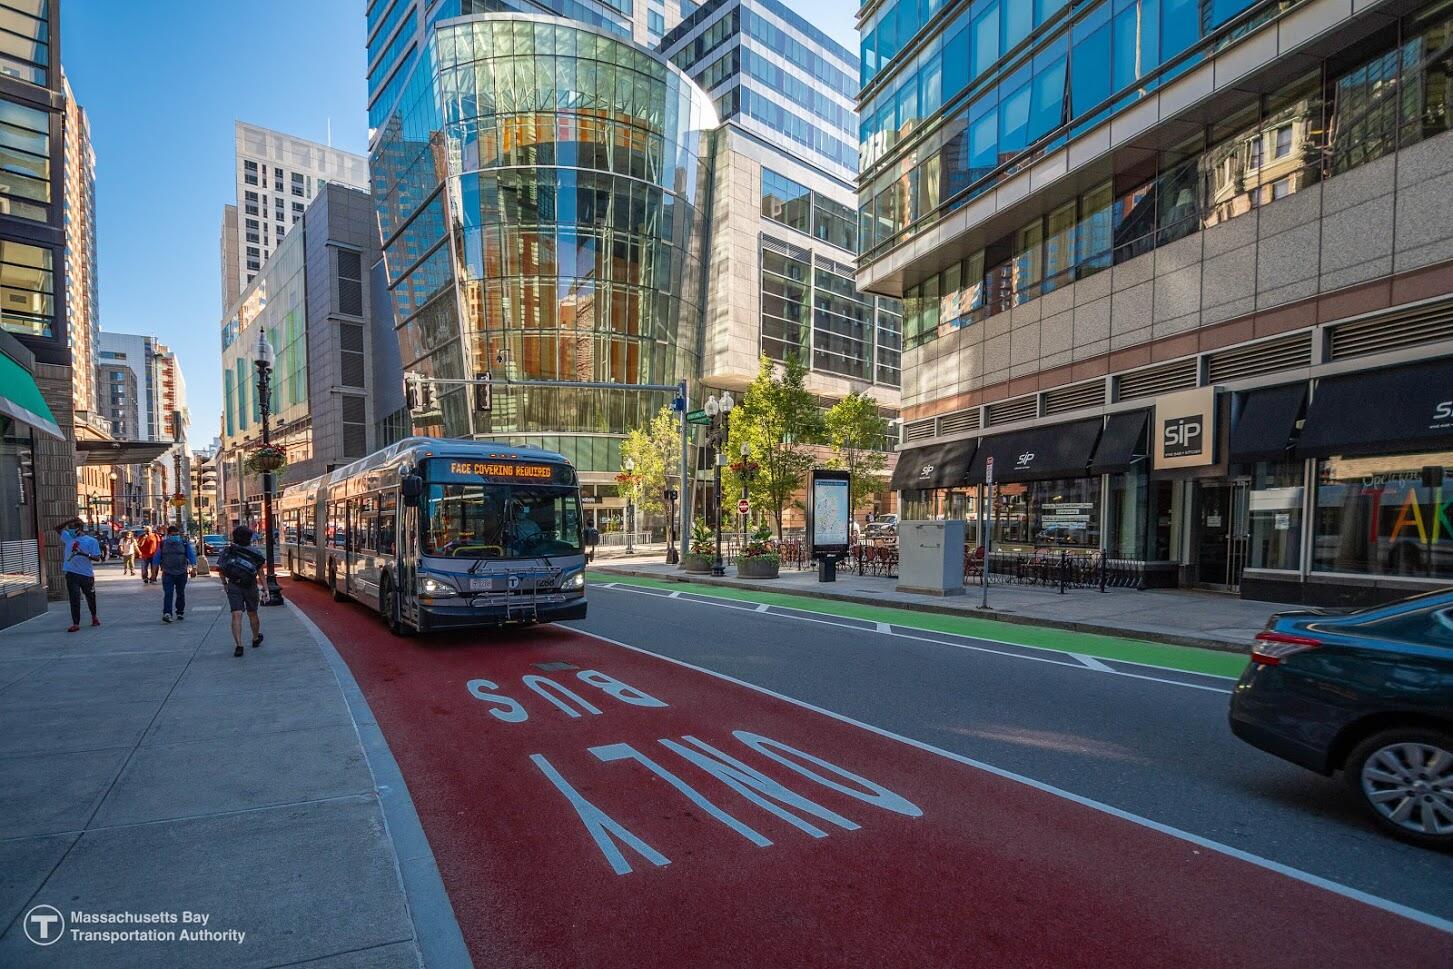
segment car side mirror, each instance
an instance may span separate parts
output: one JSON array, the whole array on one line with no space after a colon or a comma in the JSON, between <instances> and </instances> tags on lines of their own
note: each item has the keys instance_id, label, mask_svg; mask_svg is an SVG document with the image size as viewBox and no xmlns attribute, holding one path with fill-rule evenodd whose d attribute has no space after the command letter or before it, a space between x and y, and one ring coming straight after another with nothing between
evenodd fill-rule
<instances>
[{"instance_id":1,"label":"car side mirror","mask_svg":"<svg viewBox=\"0 0 1453 969\"><path fill-rule=\"evenodd\" d=\"M423 490L423 480L418 474L408 474L401 479L401 494L405 507L418 507Z\"/></svg>"},{"instance_id":2,"label":"car side mirror","mask_svg":"<svg viewBox=\"0 0 1453 969\"><path fill-rule=\"evenodd\" d=\"M593 547L599 544L600 534L596 528L592 527L587 527L584 531L584 541L587 546Z\"/></svg>"}]
</instances>

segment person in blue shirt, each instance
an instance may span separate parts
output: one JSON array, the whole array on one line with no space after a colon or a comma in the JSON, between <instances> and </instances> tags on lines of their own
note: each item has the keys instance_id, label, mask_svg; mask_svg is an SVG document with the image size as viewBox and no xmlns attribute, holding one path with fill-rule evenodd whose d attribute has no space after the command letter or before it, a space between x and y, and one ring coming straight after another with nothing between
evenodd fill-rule
<instances>
[{"instance_id":1,"label":"person in blue shirt","mask_svg":"<svg viewBox=\"0 0 1453 969\"><path fill-rule=\"evenodd\" d=\"M167 623L184 620L185 602L185 589L190 572L196 565L196 555L192 544L181 535L177 525L169 525L165 536L159 544L150 562L160 571L163 588L163 607L162 622ZM175 613L172 607L175 598Z\"/></svg>"},{"instance_id":2,"label":"person in blue shirt","mask_svg":"<svg viewBox=\"0 0 1453 969\"><path fill-rule=\"evenodd\" d=\"M68 632L77 632L80 625L80 603L83 594L91 616L91 626L99 626L94 583L94 563L101 559L101 550L97 539L85 531L83 521L79 518L73 518L55 526L61 541L64 573L70 605L71 623Z\"/></svg>"}]
</instances>

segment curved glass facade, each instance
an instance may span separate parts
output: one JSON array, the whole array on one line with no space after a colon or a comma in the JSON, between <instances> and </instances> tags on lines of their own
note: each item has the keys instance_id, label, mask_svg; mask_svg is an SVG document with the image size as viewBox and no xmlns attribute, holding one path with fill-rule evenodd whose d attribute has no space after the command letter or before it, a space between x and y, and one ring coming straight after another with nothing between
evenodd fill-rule
<instances>
[{"instance_id":1,"label":"curved glass facade","mask_svg":"<svg viewBox=\"0 0 1453 969\"><path fill-rule=\"evenodd\" d=\"M404 370L443 380L490 375L495 381L487 410L478 388L446 387L414 422L426 433L542 444L564 452L583 471L615 471L619 465L617 438L648 420L671 395L631 390L625 385L672 384L699 371L707 135L717 120L706 96L680 71L630 42L584 26L544 17L505 14L469 17L439 22L373 154L374 187ZM614 383L621 389L532 386L532 381Z\"/></svg>"}]
</instances>

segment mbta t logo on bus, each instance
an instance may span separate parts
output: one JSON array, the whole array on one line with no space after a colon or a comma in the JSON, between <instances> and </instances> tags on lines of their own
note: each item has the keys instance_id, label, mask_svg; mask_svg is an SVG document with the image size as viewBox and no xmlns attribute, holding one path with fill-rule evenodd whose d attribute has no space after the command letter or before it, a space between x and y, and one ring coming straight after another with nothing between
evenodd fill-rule
<instances>
[{"instance_id":1,"label":"mbta t logo on bus","mask_svg":"<svg viewBox=\"0 0 1453 969\"><path fill-rule=\"evenodd\" d=\"M1177 458L1198 455L1204 452L1204 420L1199 414L1167 420L1163 429L1163 453L1166 458Z\"/></svg>"}]
</instances>

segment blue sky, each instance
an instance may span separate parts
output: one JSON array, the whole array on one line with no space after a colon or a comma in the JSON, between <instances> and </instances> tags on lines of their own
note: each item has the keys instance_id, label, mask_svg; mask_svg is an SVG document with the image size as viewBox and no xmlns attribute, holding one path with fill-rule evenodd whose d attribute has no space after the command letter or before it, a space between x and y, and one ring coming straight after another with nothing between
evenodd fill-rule
<instances>
[{"instance_id":1,"label":"blue sky","mask_svg":"<svg viewBox=\"0 0 1453 969\"><path fill-rule=\"evenodd\" d=\"M221 404L219 331L221 311L218 241L222 205L234 200L233 121L240 119L318 141L327 141L330 119L334 146L364 154L367 140L364 71L364 0L128 0L64 0L61 56L76 96L89 113L96 156L101 327L108 331L154 334L179 353L188 389L194 447L204 446L216 435ZM853 0L785 0L790 7L851 49L856 49Z\"/></svg>"}]
</instances>

